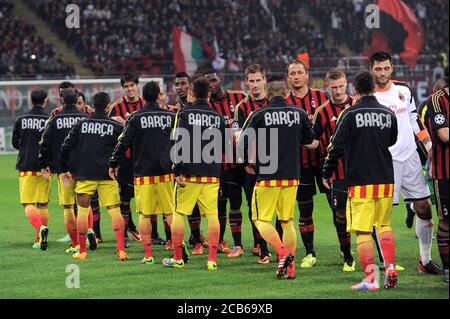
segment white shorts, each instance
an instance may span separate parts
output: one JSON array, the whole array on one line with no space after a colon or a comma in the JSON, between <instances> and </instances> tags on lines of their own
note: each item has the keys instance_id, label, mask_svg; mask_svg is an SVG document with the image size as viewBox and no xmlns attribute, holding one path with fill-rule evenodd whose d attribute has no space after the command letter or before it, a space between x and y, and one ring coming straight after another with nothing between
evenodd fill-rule
<instances>
[{"instance_id":1,"label":"white shorts","mask_svg":"<svg viewBox=\"0 0 450 319\"><path fill-rule=\"evenodd\" d=\"M418 200L430 198L430 192L422 168L419 155L416 151L404 162L393 161L395 185L394 188L394 195L393 204L396 205L399 203L399 196L400 192L404 200Z\"/></svg>"}]
</instances>

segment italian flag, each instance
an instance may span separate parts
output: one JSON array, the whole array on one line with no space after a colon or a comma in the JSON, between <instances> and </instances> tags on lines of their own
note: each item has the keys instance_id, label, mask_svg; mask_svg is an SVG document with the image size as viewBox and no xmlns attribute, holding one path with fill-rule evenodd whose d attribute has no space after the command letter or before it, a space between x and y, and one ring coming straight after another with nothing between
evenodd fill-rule
<instances>
[{"instance_id":1,"label":"italian flag","mask_svg":"<svg viewBox=\"0 0 450 319\"><path fill-rule=\"evenodd\" d=\"M207 61L213 58L215 54L214 50L197 39L188 33L175 26L173 28L173 39L174 45L173 49L174 61L177 72L185 71L189 74L194 74L199 67Z\"/></svg>"}]
</instances>

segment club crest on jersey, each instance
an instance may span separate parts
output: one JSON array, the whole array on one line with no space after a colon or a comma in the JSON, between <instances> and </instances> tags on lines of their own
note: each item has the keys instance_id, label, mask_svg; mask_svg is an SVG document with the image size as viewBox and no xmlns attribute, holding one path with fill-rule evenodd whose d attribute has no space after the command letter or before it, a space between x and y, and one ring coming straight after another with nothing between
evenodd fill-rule
<instances>
[{"instance_id":1,"label":"club crest on jersey","mask_svg":"<svg viewBox=\"0 0 450 319\"><path fill-rule=\"evenodd\" d=\"M230 103L229 107L232 113L233 111L234 113L234 109L235 110L233 105L231 104Z\"/></svg>"},{"instance_id":2,"label":"club crest on jersey","mask_svg":"<svg viewBox=\"0 0 450 319\"><path fill-rule=\"evenodd\" d=\"M405 102L405 98L403 94L401 93L399 93L399 99L403 102Z\"/></svg>"},{"instance_id":3,"label":"club crest on jersey","mask_svg":"<svg viewBox=\"0 0 450 319\"><path fill-rule=\"evenodd\" d=\"M316 106L316 102L313 100L312 99L311 106L313 108L317 107Z\"/></svg>"},{"instance_id":4,"label":"club crest on jersey","mask_svg":"<svg viewBox=\"0 0 450 319\"><path fill-rule=\"evenodd\" d=\"M444 115L440 114L438 114L434 117L434 121L437 125L441 125L445 123L445 119Z\"/></svg>"}]
</instances>

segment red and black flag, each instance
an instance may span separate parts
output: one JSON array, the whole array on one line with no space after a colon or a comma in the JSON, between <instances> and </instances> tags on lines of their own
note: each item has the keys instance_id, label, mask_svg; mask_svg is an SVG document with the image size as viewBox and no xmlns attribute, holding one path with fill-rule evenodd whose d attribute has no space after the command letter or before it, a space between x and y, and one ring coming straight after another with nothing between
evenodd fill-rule
<instances>
[{"instance_id":1,"label":"red and black flag","mask_svg":"<svg viewBox=\"0 0 450 319\"><path fill-rule=\"evenodd\" d=\"M369 44L371 46L365 49L365 55L369 56L377 51L385 51L398 54L405 63L410 67L415 67L417 62L417 58L424 45L424 35L422 27L419 21L410 7L401 0L378 0L378 4L380 16L380 23L379 28L375 28L371 29Z\"/></svg>"}]
</instances>

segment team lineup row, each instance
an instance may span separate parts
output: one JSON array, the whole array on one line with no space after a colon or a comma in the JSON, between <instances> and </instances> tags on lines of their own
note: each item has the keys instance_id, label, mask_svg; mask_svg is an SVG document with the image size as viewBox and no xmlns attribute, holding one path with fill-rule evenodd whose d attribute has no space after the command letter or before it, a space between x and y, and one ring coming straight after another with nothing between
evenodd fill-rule
<instances>
[{"instance_id":1,"label":"team lineup row","mask_svg":"<svg viewBox=\"0 0 450 319\"><path fill-rule=\"evenodd\" d=\"M163 260L164 266L182 268L189 258L184 242L184 216L188 216L194 254L203 254L203 249L208 248L208 270L217 269L217 252L226 253L231 259L243 255L241 235L242 213L242 188L247 197L254 238L253 253L259 256L258 263L269 264L271 256L266 243L276 248L278 262L277 278L294 279L297 236L293 222L295 200L300 210L299 229L306 253L300 264L301 268L312 268L317 261L314 246L313 198L317 187L328 198L344 262L344 271L355 271L355 260L351 253L351 232L356 233L358 256L367 278L353 289L376 290L379 284L373 275L373 237L385 268L385 287L395 287L400 266L395 265L394 252L395 242L390 223L392 204L398 204L400 193L408 203L408 209L417 213L416 233L419 238L420 254L418 271L443 275L448 283L448 82L421 106L419 115L410 89L403 83L392 81L392 57L380 51L370 58L370 73L362 72L354 79L356 97L347 96L347 77L340 69L328 71L326 82L330 96L308 87L309 70L303 62L296 60L288 64L285 79L267 79L261 65L250 65L244 73L250 94L222 89L221 75L213 70L192 81L186 73L176 73L175 86L181 101L174 106L164 105L160 87L154 81L144 85L142 98L138 94L138 75L127 74L120 80L126 96L111 104L107 93L97 93L94 98L94 109L78 110L76 106L79 94L72 85L60 90L63 106L55 110L49 120L44 110L46 93L40 90L32 91L32 110L16 120L12 143L19 151L18 163L21 202L28 218L36 230L36 246L47 249L49 180L51 174L57 174L60 203L64 208L65 222L74 258L85 260L87 255L86 236L92 248L96 247L91 208L91 198L97 194L100 206L106 207L112 218L119 260L127 260L124 237L130 220L129 203L134 195L139 216L139 234L145 253L142 263L154 264L152 248L153 218L163 212L168 232L167 248L174 251L174 256ZM211 129L211 120L221 132L228 128L235 130L234 144L247 150L248 157L222 163L182 161L170 155L173 144L181 141L181 130L189 131L192 144L195 128L203 132ZM250 129L277 129L277 170L264 174L265 164L258 155L258 144L243 137ZM438 245L444 270L430 259L433 234L430 192L423 174L420 155L431 162L439 218ZM229 249L223 239L228 214L234 246ZM207 217L208 228L207 241L200 233L201 214ZM253 138L271 144L269 135L257 135ZM277 212L276 231L270 222ZM208 140L201 140L202 150L208 147ZM227 215L227 201L231 209ZM75 201L79 212L74 212Z\"/></svg>"}]
</instances>

